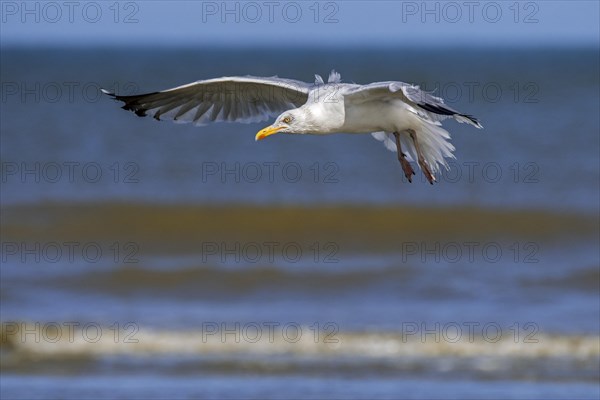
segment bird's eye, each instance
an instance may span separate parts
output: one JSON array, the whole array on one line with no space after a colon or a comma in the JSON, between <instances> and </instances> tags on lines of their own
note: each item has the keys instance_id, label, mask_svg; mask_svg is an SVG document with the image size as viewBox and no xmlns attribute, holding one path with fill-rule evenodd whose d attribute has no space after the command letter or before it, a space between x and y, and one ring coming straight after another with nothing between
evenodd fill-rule
<instances>
[{"instance_id":1,"label":"bird's eye","mask_svg":"<svg viewBox=\"0 0 600 400\"><path fill-rule=\"evenodd\" d=\"M287 124L289 124L292 120L293 119L289 116L286 116L282 121Z\"/></svg>"}]
</instances>

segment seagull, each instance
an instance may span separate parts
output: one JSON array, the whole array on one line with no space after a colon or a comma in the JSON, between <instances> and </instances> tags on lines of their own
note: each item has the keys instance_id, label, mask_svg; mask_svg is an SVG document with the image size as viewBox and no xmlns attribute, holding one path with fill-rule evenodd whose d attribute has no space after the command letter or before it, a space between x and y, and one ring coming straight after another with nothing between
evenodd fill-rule
<instances>
[{"instance_id":1,"label":"seagull","mask_svg":"<svg viewBox=\"0 0 600 400\"><path fill-rule=\"evenodd\" d=\"M176 122L191 122L197 125L204 125L211 122L233 122L252 123L276 118L273 124L259 131L254 138L258 141L277 133L323 135L338 133L369 133L384 144L387 149L397 153L405 177L411 182L415 173L411 163L416 161L429 183L433 184L441 166L449 168L445 158L455 158L453 154L455 147L449 142L450 134L441 127L441 121L451 117L460 123L466 123L481 129L482 125L473 116L461 113L446 105L442 99L413 85L397 81L377 82L363 85L351 83L342 83L340 74L332 70L326 84L321 76L315 75L314 83L276 77L256 77L252 76L226 77L204 80L157 92L127 96L117 95L102 88L102 92L124 103L123 109L132 111L139 116L151 115L158 120L172 120Z\"/></svg>"}]
</instances>

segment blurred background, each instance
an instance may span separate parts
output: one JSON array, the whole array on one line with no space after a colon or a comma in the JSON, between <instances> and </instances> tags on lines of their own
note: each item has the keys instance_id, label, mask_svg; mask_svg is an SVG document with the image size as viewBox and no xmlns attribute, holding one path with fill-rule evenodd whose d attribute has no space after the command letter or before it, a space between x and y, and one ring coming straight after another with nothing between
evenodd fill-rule
<instances>
[{"instance_id":1,"label":"blurred background","mask_svg":"<svg viewBox=\"0 0 600 400\"><path fill-rule=\"evenodd\" d=\"M403 398L596 398L600 396L599 124L599 4L591 1L463 2L362 1L260 2L165 1L1 2L1 145L0 394L2 398ZM406 81L433 91L456 109L479 118L485 130L447 121L456 157L431 187L418 171L412 185L405 180L395 155L369 135L298 136L276 135L256 144L254 134L268 124L217 124L201 127L138 118L99 92L103 87L123 95L155 91L198 80L230 75L278 76L313 82L315 73L327 76L332 68L340 72L344 82Z\"/></svg>"}]
</instances>

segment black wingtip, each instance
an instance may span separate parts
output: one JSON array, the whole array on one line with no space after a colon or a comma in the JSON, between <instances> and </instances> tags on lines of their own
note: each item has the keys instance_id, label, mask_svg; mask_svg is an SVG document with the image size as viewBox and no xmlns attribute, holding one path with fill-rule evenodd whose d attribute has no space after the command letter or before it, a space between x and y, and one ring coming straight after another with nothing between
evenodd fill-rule
<instances>
[{"instance_id":1,"label":"black wingtip","mask_svg":"<svg viewBox=\"0 0 600 400\"><path fill-rule=\"evenodd\" d=\"M137 110L130 108L129 109L133 111L134 111L136 115L140 117L144 117L147 116L146 111L147 110L141 109L137 109Z\"/></svg>"},{"instance_id":2,"label":"black wingtip","mask_svg":"<svg viewBox=\"0 0 600 400\"><path fill-rule=\"evenodd\" d=\"M117 98L116 97L115 93L109 91L103 88L100 88L101 92L113 98Z\"/></svg>"},{"instance_id":3,"label":"black wingtip","mask_svg":"<svg viewBox=\"0 0 600 400\"><path fill-rule=\"evenodd\" d=\"M455 116L457 115L467 119L472 122L475 126L479 128L483 128L480 122L474 117L470 115L464 114L459 113L452 109L437 105L433 105L424 103L419 103L418 106L427 111L440 115L451 116Z\"/></svg>"},{"instance_id":4,"label":"black wingtip","mask_svg":"<svg viewBox=\"0 0 600 400\"><path fill-rule=\"evenodd\" d=\"M120 101L124 103L121 108L125 110L134 112L137 116L142 117L147 116L148 107L147 109L144 104L144 100L149 96L155 95L160 92L155 92L146 94L138 95L125 96L117 95L108 91L104 89L101 89L102 92L110 96L115 100ZM159 114L154 116L158 121L161 114Z\"/></svg>"},{"instance_id":5,"label":"black wingtip","mask_svg":"<svg viewBox=\"0 0 600 400\"><path fill-rule=\"evenodd\" d=\"M128 104L126 104L121 107L121 108L125 110L134 112L137 116L142 117L143 117L147 116L146 111L145 109L137 109Z\"/></svg>"},{"instance_id":6,"label":"black wingtip","mask_svg":"<svg viewBox=\"0 0 600 400\"><path fill-rule=\"evenodd\" d=\"M478 119L470 115L463 114L459 114L463 117L466 118L472 122L475 126L479 128L483 128L483 127Z\"/></svg>"},{"instance_id":7,"label":"black wingtip","mask_svg":"<svg viewBox=\"0 0 600 400\"><path fill-rule=\"evenodd\" d=\"M425 110L436 114L442 115L446 115L450 116L458 113L455 111L441 106L433 105L425 103L419 103L418 106Z\"/></svg>"}]
</instances>

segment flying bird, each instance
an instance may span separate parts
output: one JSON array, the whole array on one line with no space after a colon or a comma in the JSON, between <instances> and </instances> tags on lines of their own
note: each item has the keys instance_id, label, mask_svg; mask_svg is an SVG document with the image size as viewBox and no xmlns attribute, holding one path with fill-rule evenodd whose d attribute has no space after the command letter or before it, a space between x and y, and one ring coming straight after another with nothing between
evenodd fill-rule
<instances>
[{"instance_id":1,"label":"flying bird","mask_svg":"<svg viewBox=\"0 0 600 400\"><path fill-rule=\"evenodd\" d=\"M432 184L441 165L449 168L445 158L453 158L454 147L449 141L450 135L441 125L441 121L448 118L482 128L476 118L459 112L446 105L442 99L413 85L397 81L377 82L364 85L347 83L342 83L340 74L332 70L326 84L320 75L316 75L314 83L276 77L224 77L199 81L159 92L127 96L117 95L103 89L104 93L124 103L122 109L134 111L137 116L151 115L158 120L172 120L176 122L192 122L197 125L220 121L249 123L262 121L276 117L273 124L259 131L254 138L258 141L277 133L323 135L337 133L370 133L390 150L396 152L405 176L410 183L415 172L410 162L416 161L428 181Z\"/></svg>"}]
</instances>

